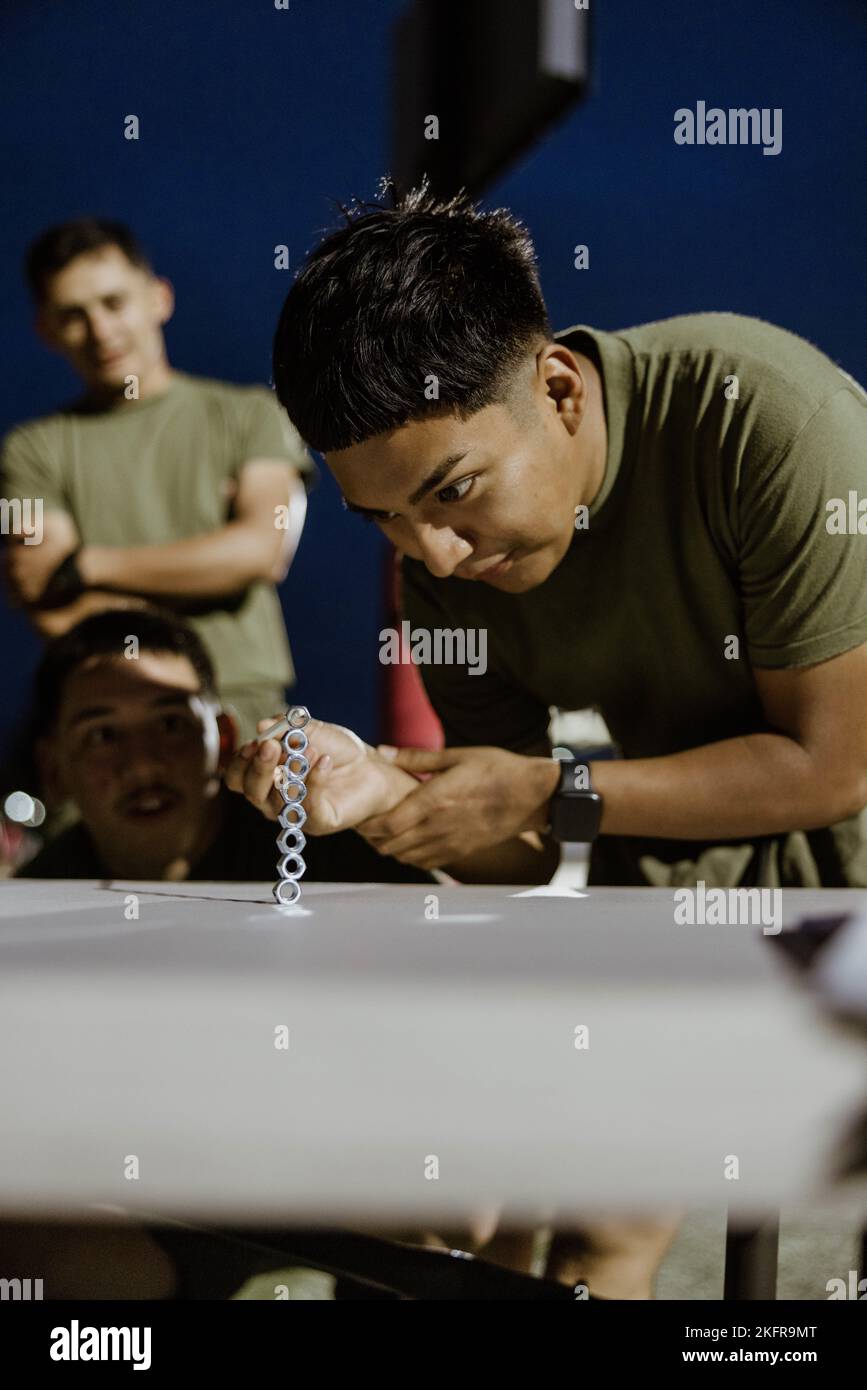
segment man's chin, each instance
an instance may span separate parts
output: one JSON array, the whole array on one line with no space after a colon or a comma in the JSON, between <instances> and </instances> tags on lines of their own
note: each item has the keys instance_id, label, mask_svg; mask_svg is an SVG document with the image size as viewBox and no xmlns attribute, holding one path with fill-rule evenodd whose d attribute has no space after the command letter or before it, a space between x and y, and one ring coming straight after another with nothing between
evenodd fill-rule
<instances>
[{"instance_id":1,"label":"man's chin","mask_svg":"<svg viewBox=\"0 0 867 1390\"><path fill-rule=\"evenodd\" d=\"M529 591L544 583L556 567L556 562L548 551L526 554L501 574L488 579L482 579L482 583L501 592L517 594Z\"/></svg>"},{"instance_id":2,"label":"man's chin","mask_svg":"<svg viewBox=\"0 0 867 1390\"><path fill-rule=\"evenodd\" d=\"M128 377L136 375L134 368L124 361L120 364L103 367L90 367L84 375L88 386L93 392L108 393L120 392L125 389L128 383Z\"/></svg>"},{"instance_id":3,"label":"man's chin","mask_svg":"<svg viewBox=\"0 0 867 1390\"><path fill-rule=\"evenodd\" d=\"M181 832L170 836L157 835L135 839L130 836L122 847L114 845L102 851L101 856L109 869L113 878L129 880L161 880L177 876L170 871L181 862L189 865L190 850L185 833Z\"/></svg>"},{"instance_id":4,"label":"man's chin","mask_svg":"<svg viewBox=\"0 0 867 1390\"><path fill-rule=\"evenodd\" d=\"M116 880L137 882L164 881L168 879L177 879L180 875L169 873L170 868L179 861L179 856L176 851L171 854L150 859L127 859L116 861L110 869L110 876Z\"/></svg>"}]
</instances>

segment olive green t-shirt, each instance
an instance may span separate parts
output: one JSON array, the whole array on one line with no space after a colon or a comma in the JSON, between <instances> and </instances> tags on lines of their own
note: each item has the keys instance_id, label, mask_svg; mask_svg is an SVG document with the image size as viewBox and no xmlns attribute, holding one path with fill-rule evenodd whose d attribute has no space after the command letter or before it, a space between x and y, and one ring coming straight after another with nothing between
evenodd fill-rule
<instances>
[{"instance_id":1,"label":"olive green t-shirt","mask_svg":"<svg viewBox=\"0 0 867 1390\"><path fill-rule=\"evenodd\" d=\"M584 529L576 529L565 558L543 584L524 594L506 594L482 583L433 578L419 561L404 561L404 608L413 628L487 628L487 672L481 676L458 666L426 665L421 673L450 745L493 744L525 753L545 747L550 708L598 708L625 758L661 756L767 728L751 670L792 668L822 662L867 641L867 535L829 532L829 500L867 496L867 394L819 350L785 330L733 313L681 316L612 333L576 326L557 337L596 359L601 370L608 430L607 470ZM867 884L867 825L857 816L831 829L741 844L601 836L592 850L590 882L625 884L735 884L759 873L765 885Z\"/></svg>"},{"instance_id":2,"label":"olive green t-shirt","mask_svg":"<svg viewBox=\"0 0 867 1390\"><path fill-rule=\"evenodd\" d=\"M269 390L262 387L236 385L175 372L167 392L109 410L93 410L80 403L14 429L4 440L2 469L4 496L42 498L45 511L63 510L72 516L83 544L126 547L165 544L217 529L232 518L232 493L244 462L255 458L284 459L308 477L315 469L297 433ZM291 682L293 671L279 600L273 585L257 582L238 594L180 605L208 647L215 663L221 692L228 701L259 686L270 692ZM273 695L265 695L264 716L272 713Z\"/></svg>"}]
</instances>

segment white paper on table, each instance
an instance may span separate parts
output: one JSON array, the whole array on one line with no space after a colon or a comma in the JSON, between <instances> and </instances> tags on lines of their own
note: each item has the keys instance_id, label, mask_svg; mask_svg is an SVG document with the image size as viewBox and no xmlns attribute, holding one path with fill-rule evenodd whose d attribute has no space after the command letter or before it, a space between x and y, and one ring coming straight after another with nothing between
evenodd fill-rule
<instances>
[{"instance_id":1,"label":"white paper on table","mask_svg":"<svg viewBox=\"0 0 867 1390\"><path fill-rule=\"evenodd\" d=\"M533 887L510 895L514 898L526 898L544 896L575 898L586 898L588 894L578 889L565 885L559 886L553 883Z\"/></svg>"}]
</instances>

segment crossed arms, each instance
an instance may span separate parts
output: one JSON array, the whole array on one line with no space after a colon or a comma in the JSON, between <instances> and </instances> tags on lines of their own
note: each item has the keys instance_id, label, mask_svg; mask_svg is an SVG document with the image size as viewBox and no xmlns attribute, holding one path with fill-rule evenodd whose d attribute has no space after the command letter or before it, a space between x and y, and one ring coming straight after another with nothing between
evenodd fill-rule
<instances>
[{"instance_id":1,"label":"crossed arms","mask_svg":"<svg viewBox=\"0 0 867 1390\"><path fill-rule=\"evenodd\" d=\"M206 599L235 594L258 580L277 584L285 577L301 535L306 507L305 487L293 466L280 458L253 458L240 467L232 519L214 530L165 544L125 547L83 546L77 564L88 590L64 608L40 609L39 603L50 577L63 559L78 547L80 540L72 515L57 509L44 513L42 543L30 546L15 538L7 547L7 581L12 599L26 608L37 629L47 637L59 635L90 613L111 606L129 606L131 595L168 603L177 598ZM287 507L288 527L278 527L275 523L278 507Z\"/></svg>"}]
</instances>

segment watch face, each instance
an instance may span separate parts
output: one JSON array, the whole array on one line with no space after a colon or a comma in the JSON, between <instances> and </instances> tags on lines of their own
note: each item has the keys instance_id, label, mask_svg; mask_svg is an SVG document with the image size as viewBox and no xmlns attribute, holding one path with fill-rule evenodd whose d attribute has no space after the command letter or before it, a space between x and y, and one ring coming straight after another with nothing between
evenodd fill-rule
<instances>
[{"instance_id":1,"label":"watch face","mask_svg":"<svg viewBox=\"0 0 867 1390\"><path fill-rule=\"evenodd\" d=\"M551 824L551 832L556 841L586 843L593 841L597 835L601 818L602 800L600 794L590 791L567 794L559 793L552 799Z\"/></svg>"}]
</instances>

